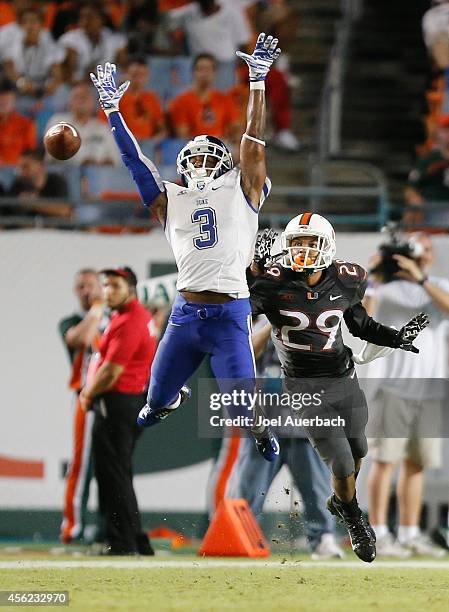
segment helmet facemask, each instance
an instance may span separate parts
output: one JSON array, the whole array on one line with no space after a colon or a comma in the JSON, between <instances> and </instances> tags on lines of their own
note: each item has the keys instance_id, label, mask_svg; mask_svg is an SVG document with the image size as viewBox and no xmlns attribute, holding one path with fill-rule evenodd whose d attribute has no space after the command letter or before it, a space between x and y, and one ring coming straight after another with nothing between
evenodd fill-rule
<instances>
[{"instance_id":1,"label":"helmet facemask","mask_svg":"<svg viewBox=\"0 0 449 612\"><path fill-rule=\"evenodd\" d=\"M303 232L300 228L294 232L284 232L281 237L282 249L285 254L282 260L282 266L291 268L294 272L303 272L309 275L316 271L325 269L331 265L335 252L335 242L327 234L319 232L305 226ZM315 238L315 240L311 240L303 245L292 246L292 240L306 237Z\"/></svg>"},{"instance_id":2,"label":"helmet facemask","mask_svg":"<svg viewBox=\"0 0 449 612\"><path fill-rule=\"evenodd\" d=\"M209 136L199 136L185 146L180 152L177 159L177 171L182 177L184 184L191 189L203 189L205 185L232 169L233 165L232 155L225 145L217 138ZM201 165L195 163L199 157L203 157Z\"/></svg>"}]
</instances>

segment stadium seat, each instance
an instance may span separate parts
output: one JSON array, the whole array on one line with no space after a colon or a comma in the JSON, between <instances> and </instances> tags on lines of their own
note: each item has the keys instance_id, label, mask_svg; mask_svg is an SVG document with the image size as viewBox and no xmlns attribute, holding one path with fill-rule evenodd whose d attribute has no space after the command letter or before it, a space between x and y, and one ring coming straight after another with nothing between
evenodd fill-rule
<instances>
[{"instance_id":1,"label":"stadium seat","mask_svg":"<svg viewBox=\"0 0 449 612\"><path fill-rule=\"evenodd\" d=\"M48 164L47 167L48 171L53 173L62 175L67 180L70 201L79 201L81 198L81 167L65 164Z\"/></svg>"},{"instance_id":2,"label":"stadium seat","mask_svg":"<svg viewBox=\"0 0 449 612\"><path fill-rule=\"evenodd\" d=\"M83 168L83 176L87 182L87 190L90 195L94 197L109 199L115 194L120 195L120 199L137 199L138 195L136 191L136 187L127 169L124 167L88 165Z\"/></svg>"},{"instance_id":3,"label":"stadium seat","mask_svg":"<svg viewBox=\"0 0 449 612\"><path fill-rule=\"evenodd\" d=\"M95 223L102 224L112 221L128 222L130 218L135 217L135 204L122 202L103 202L101 203L92 203L79 205L75 209L75 219L84 222L91 224Z\"/></svg>"},{"instance_id":4,"label":"stadium seat","mask_svg":"<svg viewBox=\"0 0 449 612\"><path fill-rule=\"evenodd\" d=\"M191 85L191 70L192 58L181 56L170 57L154 56L148 59L148 64L150 71L149 88L158 94L163 104L170 100Z\"/></svg>"},{"instance_id":5,"label":"stadium seat","mask_svg":"<svg viewBox=\"0 0 449 612\"><path fill-rule=\"evenodd\" d=\"M176 161L179 151L183 148L186 143L185 139L173 139L165 139L161 141L157 149L159 156L161 166L170 165L176 165Z\"/></svg>"},{"instance_id":6,"label":"stadium seat","mask_svg":"<svg viewBox=\"0 0 449 612\"><path fill-rule=\"evenodd\" d=\"M152 160L153 161L155 161L155 151L156 147L155 143L153 139L144 139L139 142L141 149L145 156Z\"/></svg>"},{"instance_id":7,"label":"stadium seat","mask_svg":"<svg viewBox=\"0 0 449 612\"><path fill-rule=\"evenodd\" d=\"M163 180L173 182L180 182L180 177L177 173L175 164L170 164L168 165L159 165L158 168L161 176Z\"/></svg>"},{"instance_id":8,"label":"stadium seat","mask_svg":"<svg viewBox=\"0 0 449 612\"><path fill-rule=\"evenodd\" d=\"M37 112L35 119L36 124L37 128L37 136L39 141L41 141L45 133L45 129L50 118L55 112L50 108L45 108Z\"/></svg>"},{"instance_id":9,"label":"stadium seat","mask_svg":"<svg viewBox=\"0 0 449 612\"><path fill-rule=\"evenodd\" d=\"M0 165L0 183L5 189L9 189L14 179L15 175L15 166L4 165Z\"/></svg>"}]
</instances>

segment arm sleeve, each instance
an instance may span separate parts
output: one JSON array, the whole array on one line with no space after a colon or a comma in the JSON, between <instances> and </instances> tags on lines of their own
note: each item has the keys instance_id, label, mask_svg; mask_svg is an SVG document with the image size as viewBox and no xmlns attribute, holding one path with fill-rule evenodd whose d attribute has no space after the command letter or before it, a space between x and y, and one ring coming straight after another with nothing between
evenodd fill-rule
<instances>
[{"instance_id":1,"label":"arm sleeve","mask_svg":"<svg viewBox=\"0 0 449 612\"><path fill-rule=\"evenodd\" d=\"M128 364L136 350L140 342L140 338L133 328L133 324L132 321L128 321L117 327L113 335L110 339L106 353L104 357L104 362L111 362L120 365L125 366Z\"/></svg>"},{"instance_id":2,"label":"arm sleeve","mask_svg":"<svg viewBox=\"0 0 449 612\"><path fill-rule=\"evenodd\" d=\"M387 346L395 348L398 346L398 331L377 322L369 316L362 304L360 302L355 304L345 311L344 315L344 319L350 333L354 336L371 343L380 346Z\"/></svg>"},{"instance_id":3,"label":"arm sleeve","mask_svg":"<svg viewBox=\"0 0 449 612\"><path fill-rule=\"evenodd\" d=\"M127 126L119 112L113 112L109 114L108 119L114 137L121 154L123 161L129 170L138 188L142 201L145 206L149 206L165 189L162 180L156 167L148 158L144 156L137 142Z\"/></svg>"}]
</instances>

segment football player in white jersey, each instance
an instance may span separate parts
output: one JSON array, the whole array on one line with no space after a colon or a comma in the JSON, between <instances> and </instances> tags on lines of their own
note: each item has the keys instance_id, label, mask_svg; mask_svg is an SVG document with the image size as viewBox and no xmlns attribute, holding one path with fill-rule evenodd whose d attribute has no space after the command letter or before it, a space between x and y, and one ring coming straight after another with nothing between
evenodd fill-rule
<instances>
[{"instance_id":1,"label":"football player in white jersey","mask_svg":"<svg viewBox=\"0 0 449 612\"><path fill-rule=\"evenodd\" d=\"M280 55L277 39L261 33L252 54L236 53L248 64L250 84L246 131L241 139L239 167L234 167L231 154L224 143L212 136L197 136L180 151L177 160L177 168L185 187L162 181L156 167L142 152L119 112L119 102L128 87L129 81L117 87L114 80L115 65L97 66L97 75L91 75L124 162L131 172L145 206L151 207L162 225L174 253L178 269L177 296L165 333L153 362L147 403L138 417L139 425L152 426L165 418L191 395L186 382L199 366L205 356L210 356L211 367L223 391L229 391L230 379L239 379L251 391L254 385L255 371L250 335L251 308L245 270L252 258L258 227L258 212L270 190L270 182L266 175L264 131L265 121L265 79L272 64ZM279 447L275 436L267 429L255 435L256 445L263 456L271 461L279 454ZM248 416L247 407L242 405L231 410L232 416Z\"/></svg>"}]
</instances>

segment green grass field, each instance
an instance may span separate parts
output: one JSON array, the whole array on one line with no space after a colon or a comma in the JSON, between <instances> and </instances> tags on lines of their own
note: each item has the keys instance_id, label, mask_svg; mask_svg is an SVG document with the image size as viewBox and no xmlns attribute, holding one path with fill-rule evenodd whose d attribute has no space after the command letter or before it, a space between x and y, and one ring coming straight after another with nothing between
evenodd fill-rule
<instances>
[{"instance_id":1,"label":"green grass field","mask_svg":"<svg viewBox=\"0 0 449 612\"><path fill-rule=\"evenodd\" d=\"M70 599L69 610L104 611L108 610L201 611L237 610L259 612L266 611L357 612L366 610L403 612L420 610L448 612L449 606L449 562L417 561L396 563L377 561L369 567L350 556L347 562L314 563L304 559L284 559L272 557L268 560L200 559L185 555L163 556L152 559L101 558L81 556L55 558L35 551L30 555L16 554L0 555L0 590L69 591Z\"/></svg>"}]
</instances>

